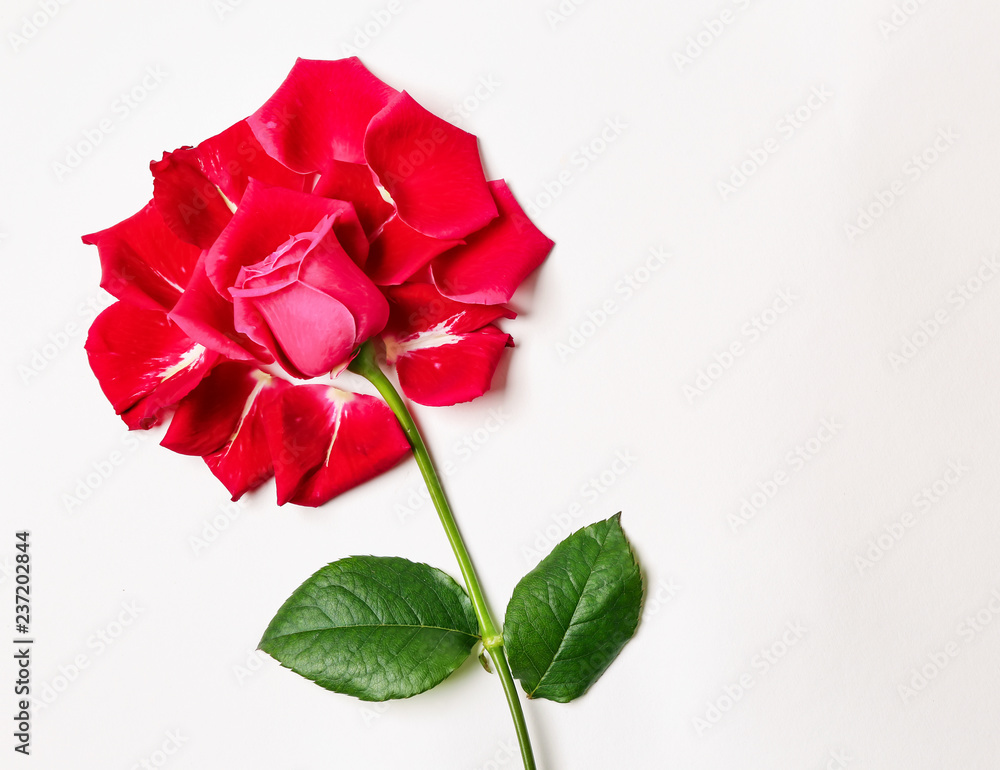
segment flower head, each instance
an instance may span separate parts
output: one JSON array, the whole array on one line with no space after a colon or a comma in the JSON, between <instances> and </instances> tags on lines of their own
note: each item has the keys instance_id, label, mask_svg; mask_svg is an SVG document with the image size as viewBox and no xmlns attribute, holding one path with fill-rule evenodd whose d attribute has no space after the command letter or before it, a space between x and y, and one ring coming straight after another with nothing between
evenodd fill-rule
<instances>
[{"instance_id":1,"label":"flower head","mask_svg":"<svg viewBox=\"0 0 1000 770\"><path fill-rule=\"evenodd\" d=\"M517 287L546 257L553 245L528 219L503 181L486 181L475 137L425 110L404 92L396 92L354 58L335 61L299 60L275 94L254 114L195 147L183 147L152 163L153 199L134 216L82 240L99 248L103 287L119 299L94 322L86 345L91 365L108 399L131 429L145 429L174 414L162 445L184 454L200 456L236 498L276 475L279 501L316 506L391 467L409 452L406 438L383 401L324 383L295 382L342 372L365 340L381 340L405 394L419 404L442 406L470 400L487 391L500 358L512 341L495 323L515 315L505 307Z\"/></svg>"}]
</instances>

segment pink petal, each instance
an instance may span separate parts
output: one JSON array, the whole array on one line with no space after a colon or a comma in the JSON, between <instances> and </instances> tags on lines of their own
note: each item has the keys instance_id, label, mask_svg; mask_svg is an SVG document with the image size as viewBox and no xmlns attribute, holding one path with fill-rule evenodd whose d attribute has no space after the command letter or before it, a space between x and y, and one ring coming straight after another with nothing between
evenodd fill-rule
<instances>
[{"instance_id":1,"label":"pink petal","mask_svg":"<svg viewBox=\"0 0 1000 770\"><path fill-rule=\"evenodd\" d=\"M106 396L130 429L153 427L159 420L163 409L173 405L195 388L216 362L218 355L189 338L160 311L140 309L119 301L103 311L91 326L86 346L90 364Z\"/></svg>"},{"instance_id":2,"label":"pink petal","mask_svg":"<svg viewBox=\"0 0 1000 770\"><path fill-rule=\"evenodd\" d=\"M294 237L262 262L243 268L231 290L236 314L236 327L269 349L288 371L299 378L323 375L348 362L355 347L361 342L382 330L390 313L387 301L341 246L333 230L334 218L325 218L314 231Z\"/></svg>"},{"instance_id":3,"label":"pink petal","mask_svg":"<svg viewBox=\"0 0 1000 770\"><path fill-rule=\"evenodd\" d=\"M250 364L229 361L220 364L190 393L181 401L161 442L162 446L180 454L202 456L216 452L230 444L248 415L253 400L263 395L273 395L290 384L265 373Z\"/></svg>"},{"instance_id":4,"label":"pink petal","mask_svg":"<svg viewBox=\"0 0 1000 770\"><path fill-rule=\"evenodd\" d=\"M371 172L366 165L336 161L331 161L313 189L313 193L321 196L352 203L366 234L371 235L391 216L394 210L393 206L384 199L377 188Z\"/></svg>"},{"instance_id":5,"label":"pink petal","mask_svg":"<svg viewBox=\"0 0 1000 770\"><path fill-rule=\"evenodd\" d=\"M154 202L165 223L178 238L201 249L209 248L231 219L232 214L218 187L197 168L197 152L192 148L183 148L172 153L165 153L160 161L151 162L150 167L154 180Z\"/></svg>"},{"instance_id":6,"label":"pink petal","mask_svg":"<svg viewBox=\"0 0 1000 770\"><path fill-rule=\"evenodd\" d=\"M233 303L219 295L208 279L205 269L205 253L196 266L186 290L169 314L169 318L194 340L228 358L238 360L258 360L269 364L273 359L266 349L235 329Z\"/></svg>"},{"instance_id":7,"label":"pink petal","mask_svg":"<svg viewBox=\"0 0 1000 770\"><path fill-rule=\"evenodd\" d=\"M436 239L423 235L402 222L398 216L394 216L385 223L375 239L371 242L368 260L364 268L372 280L379 285L392 285L401 284L442 252L463 243L461 240Z\"/></svg>"},{"instance_id":8,"label":"pink petal","mask_svg":"<svg viewBox=\"0 0 1000 770\"><path fill-rule=\"evenodd\" d=\"M115 297L140 308L169 310L177 301L188 282L200 254L199 249L179 240L164 223L152 201L135 215L105 230L83 236L83 242L98 247L102 269L101 286Z\"/></svg>"},{"instance_id":9,"label":"pink petal","mask_svg":"<svg viewBox=\"0 0 1000 770\"><path fill-rule=\"evenodd\" d=\"M497 209L487 185L475 137L425 110L403 91L370 121L364 142L365 159L395 202L399 218L417 231L435 238L461 238L481 228L497 216Z\"/></svg>"},{"instance_id":10,"label":"pink petal","mask_svg":"<svg viewBox=\"0 0 1000 770\"><path fill-rule=\"evenodd\" d=\"M289 502L315 507L392 467L408 454L410 447L393 414L383 402L370 396L349 393L323 385L301 385L285 391L276 402L276 407L266 418L267 437L274 463L279 505Z\"/></svg>"},{"instance_id":11,"label":"pink petal","mask_svg":"<svg viewBox=\"0 0 1000 770\"><path fill-rule=\"evenodd\" d=\"M230 223L212 246L206 258L206 272L217 292L225 296L236 281L240 268L260 262L288 240L289 236L312 231L324 216L336 216L333 228L341 245L358 265L363 265L368 253L367 239L351 204L314 195L265 185L255 180L251 180L240 206Z\"/></svg>"},{"instance_id":12,"label":"pink petal","mask_svg":"<svg viewBox=\"0 0 1000 770\"><path fill-rule=\"evenodd\" d=\"M364 163L363 143L366 127L373 116L380 111L397 92L370 73L356 57L336 61L298 60L275 94L247 121L250 127L268 154L295 171L304 173L324 171L331 160Z\"/></svg>"},{"instance_id":13,"label":"pink petal","mask_svg":"<svg viewBox=\"0 0 1000 770\"><path fill-rule=\"evenodd\" d=\"M520 207L505 183L501 180L488 183L501 215L479 231L468 236L466 245L458 247L434 260L430 268L434 281L441 293L453 299L473 303L496 304L508 302L522 281L543 262L555 244L537 229Z\"/></svg>"},{"instance_id":14,"label":"pink petal","mask_svg":"<svg viewBox=\"0 0 1000 770\"><path fill-rule=\"evenodd\" d=\"M437 340L426 340L427 347L416 347L405 351L399 356L396 364L399 381L403 391L412 401L428 406L446 406L472 400L488 391L503 349L513 344L510 336L491 325L474 332L456 335L454 339L434 344Z\"/></svg>"},{"instance_id":15,"label":"pink petal","mask_svg":"<svg viewBox=\"0 0 1000 770\"><path fill-rule=\"evenodd\" d=\"M386 324L389 314L388 301L362 270L357 267L334 239L327 237L303 259L298 274L299 281L335 297L348 308L354 318L358 343L382 331Z\"/></svg>"},{"instance_id":16,"label":"pink petal","mask_svg":"<svg viewBox=\"0 0 1000 770\"><path fill-rule=\"evenodd\" d=\"M237 295L233 299L240 324L247 318L253 318L252 324L264 323L243 327L271 352L284 368L296 377L309 378L326 374L349 358L356 344L356 326L351 312L338 300L301 282L296 282L275 292L251 299ZM255 311L257 316L249 315Z\"/></svg>"}]
</instances>

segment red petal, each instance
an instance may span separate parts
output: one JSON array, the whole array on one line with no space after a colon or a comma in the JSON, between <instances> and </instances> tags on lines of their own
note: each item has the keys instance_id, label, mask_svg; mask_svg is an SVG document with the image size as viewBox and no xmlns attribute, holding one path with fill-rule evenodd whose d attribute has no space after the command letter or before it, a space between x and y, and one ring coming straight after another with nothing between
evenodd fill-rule
<instances>
[{"instance_id":1,"label":"red petal","mask_svg":"<svg viewBox=\"0 0 1000 770\"><path fill-rule=\"evenodd\" d=\"M198 169L197 151L192 148L183 148L172 153L165 153L160 161L151 162L150 167L154 180L154 202L165 223L180 239L201 249L209 248L231 219L232 213L218 187Z\"/></svg>"},{"instance_id":2,"label":"red petal","mask_svg":"<svg viewBox=\"0 0 1000 770\"><path fill-rule=\"evenodd\" d=\"M190 339L160 311L139 309L119 301L103 311L91 326L86 346L90 364L105 394L130 429L150 427L158 422L163 409L176 403L196 387L216 362L218 355Z\"/></svg>"},{"instance_id":3,"label":"red petal","mask_svg":"<svg viewBox=\"0 0 1000 770\"><path fill-rule=\"evenodd\" d=\"M476 330L500 318L513 318L517 315L507 308L497 305L469 305L457 302L442 296L433 285L413 283L385 289L384 292L390 304L390 317L382 336L387 338L387 346L391 346L390 340L400 343L427 331L439 332L443 330L453 334L461 334Z\"/></svg>"},{"instance_id":4,"label":"red petal","mask_svg":"<svg viewBox=\"0 0 1000 770\"><path fill-rule=\"evenodd\" d=\"M325 197L349 202L353 204L365 232L370 235L391 216L394 210L393 206L384 199L376 186L370 170L366 165L332 160L314 187L313 193Z\"/></svg>"},{"instance_id":5,"label":"red petal","mask_svg":"<svg viewBox=\"0 0 1000 770\"><path fill-rule=\"evenodd\" d=\"M169 318L196 341L228 358L238 360L258 360L269 364L273 359L266 349L235 329L233 303L219 295L208 279L205 269L205 254L197 265L185 292L169 314Z\"/></svg>"},{"instance_id":6,"label":"red petal","mask_svg":"<svg viewBox=\"0 0 1000 770\"><path fill-rule=\"evenodd\" d=\"M449 249L462 243L462 240L445 240L432 238L421 234L401 221L396 215L386 222L377 236L370 244L369 256L364 269L377 285L392 285L401 284L436 256Z\"/></svg>"},{"instance_id":7,"label":"red petal","mask_svg":"<svg viewBox=\"0 0 1000 770\"><path fill-rule=\"evenodd\" d=\"M428 406L446 406L471 400L484 394L489 388L503 349L513 343L510 336L491 325L471 333L455 335L453 340L430 339L420 340L424 344L434 346L410 348L400 355L396 364L400 385L407 397L416 402Z\"/></svg>"},{"instance_id":8,"label":"red petal","mask_svg":"<svg viewBox=\"0 0 1000 770\"><path fill-rule=\"evenodd\" d=\"M410 447L393 414L383 402L370 396L349 393L323 385L303 385L286 390L276 402L276 408L268 415L266 423L268 440L274 462L279 505L288 502L315 507L394 466L409 452Z\"/></svg>"},{"instance_id":9,"label":"red petal","mask_svg":"<svg viewBox=\"0 0 1000 770\"><path fill-rule=\"evenodd\" d=\"M252 177L268 185L299 191L305 190L312 181L312 176L299 174L286 167L267 154L252 132L247 121L243 120L221 133L199 144L196 149L198 167L204 176L218 186L232 203L239 204Z\"/></svg>"},{"instance_id":10,"label":"red petal","mask_svg":"<svg viewBox=\"0 0 1000 770\"><path fill-rule=\"evenodd\" d=\"M199 249L179 240L164 223L152 201L136 214L105 230L83 236L83 242L98 247L102 268L101 286L115 297L140 308L169 310L177 301L188 282L200 254Z\"/></svg>"},{"instance_id":11,"label":"red petal","mask_svg":"<svg viewBox=\"0 0 1000 770\"><path fill-rule=\"evenodd\" d=\"M334 61L323 61L298 59L287 77L275 93L247 122L268 154L293 170L304 173L324 171L331 160L364 163L363 141L366 127L373 116L380 111L397 92L370 73L356 57Z\"/></svg>"},{"instance_id":12,"label":"red petal","mask_svg":"<svg viewBox=\"0 0 1000 770\"><path fill-rule=\"evenodd\" d=\"M225 486L235 501L247 492L257 488L273 476L273 466L264 426L264 416L274 401L258 395L249 406L249 410L232 439L225 447L203 458L211 471Z\"/></svg>"},{"instance_id":13,"label":"red petal","mask_svg":"<svg viewBox=\"0 0 1000 770\"><path fill-rule=\"evenodd\" d=\"M372 119L364 140L365 158L395 202L399 216L404 222L425 235L437 238L462 238L484 226L497 215L497 209L487 185L475 137L427 111L403 91Z\"/></svg>"},{"instance_id":14,"label":"red petal","mask_svg":"<svg viewBox=\"0 0 1000 770\"><path fill-rule=\"evenodd\" d=\"M368 250L367 239L351 204L314 195L276 187L270 187L251 179L242 203L230 223L212 246L206 259L206 270L210 280L220 294L227 295L227 290L235 284L240 268L260 262L288 240L289 236L312 231L324 216L335 215L333 228L341 245L358 265L363 266Z\"/></svg>"},{"instance_id":15,"label":"red petal","mask_svg":"<svg viewBox=\"0 0 1000 770\"><path fill-rule=\"evenodd\" d=\"M266 434L265 421L279 394L292 387L287 381L271 377L260 372L254 372L257 383L243 403L238 422L227 443L216 451L203 458L214 475L224 484L234 500L238 499L247 492L257 488L273 475L274 469Z\"/></svg>"},{"instance_id":16,"label":"red petal","mask_svg":"<svg viewBox=\"0 0 1000 770\"><path fill-rule=\"evenodd\" d=\"M213 453L227 446L239 431L255 399L262 395L273 394L290 385L286 381L274 378L252 365L240 362L223 362L214 368L200 384L180 402L160 445L180 454L202 456Z\"/></svg>"},{"instance_id":17,"label":"red petal","mask_svg":"<svg viewBox=\"0 0 1000 770\"><path fill-rule=\"evenodd\" d=\"M431 272L435 283L443 295L465 302L495 304L508 302L521 282L543 262L555 244L536 228L518 204L505 183L501 180L488 183L501 215L485 227L467 237L467 243L437 258L431 265Z\"/></svg>"}]
</instances>

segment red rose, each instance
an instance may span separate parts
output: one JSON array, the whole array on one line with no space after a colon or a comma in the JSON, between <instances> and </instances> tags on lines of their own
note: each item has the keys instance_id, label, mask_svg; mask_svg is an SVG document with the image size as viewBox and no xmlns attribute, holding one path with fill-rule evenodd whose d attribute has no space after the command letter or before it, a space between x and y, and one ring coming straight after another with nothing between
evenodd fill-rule
<instances>
[{"instance_id":1,"label":"red rose","mask_svg":"<svg viewBox=\"0 0 1000 770\"><path fill-rule=\"evenodd\" d=\"M420 404L449 405L484 394L509 339L493 322L514 314L504 307L521 281L545 259L553 243L532 225L502 181L486 182L475 137L424 110L408 94L390 89L354 58L337 61L299 60L277 92L255 114L195 147L183 147L152 163L153 200L132 218L83 239L99 248L103 287L119 299L94 322L87 344L89 359L107 397L130 428L147 428L175 412L163 444L177 452L201 456L236 498L277 474L279 501L316 505L398 463L410 448L389 409L379 400L323 384L294 385L276 371L275 363L291 378L305 379L343 370L364 340L382 339L405 394Z\"/></svg>"}]
</instances>

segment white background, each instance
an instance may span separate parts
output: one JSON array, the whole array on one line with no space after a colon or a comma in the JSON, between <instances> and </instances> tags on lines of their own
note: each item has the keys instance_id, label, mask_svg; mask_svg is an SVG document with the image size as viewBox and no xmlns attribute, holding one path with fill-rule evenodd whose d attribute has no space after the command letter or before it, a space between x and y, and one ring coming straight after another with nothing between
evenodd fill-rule
<instances>
[{"instance_id":1,"label":"white background","mask_svg":"<svg viewBox=\"0 0 1000 770\"><path fill-rule=\"evenodd\" d=\"M198 142L257 109L298 57L333 58L356 52L378 76L478 135L490 177L503 177L557 246L544 268L518 294L506 386L469 405L417 411L438 460L456 465L445 484L498 616L519 577L568 531L619 511L645 568L648 596L641 630L600 683L573 705L532 702L525 706L541 768L562 768L996 768L1000 759L998 420L1000 281L988 263L1000 253L1000 9L987 0L827 3L727 0L669 3L551 0L480 4L450 1L240 3L4 0L0 47L2 187L0 201L4 351L5 525L0 537L2 767L132 769L177 742L165 768L510 768L511 727L499 685L474 660L432 693L379 708L324 691L252 651L275 609L319 566L350 554L401 555L458 572L430 505L411 504L421 482L412 461L317 510L275 507L270 484L236 508L201 462L158 448L156 436L128 436L91 376L82 347L93 304L103 307L97 253L78 239L136 212L152 193L146 165L163 151ZM13 532L32 531L35 694L59 696L35 714L31 758L12 754ZM69 174L56 166L104 120L113 127ZM744 181L733 173L766 143L773 151ZM643 268L657 248L671 255L655 272ZM734 520L755 493L759 510ZM120 98L134 89L143 99L130 107Z\"/></svg>"}]
</instances>

